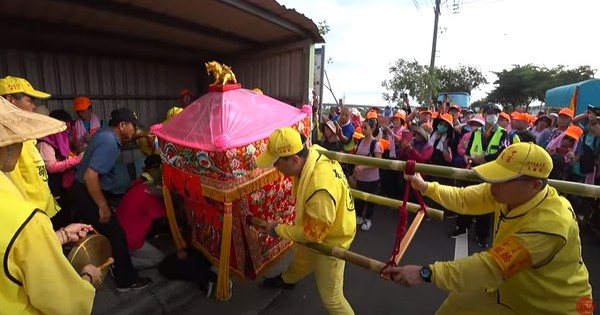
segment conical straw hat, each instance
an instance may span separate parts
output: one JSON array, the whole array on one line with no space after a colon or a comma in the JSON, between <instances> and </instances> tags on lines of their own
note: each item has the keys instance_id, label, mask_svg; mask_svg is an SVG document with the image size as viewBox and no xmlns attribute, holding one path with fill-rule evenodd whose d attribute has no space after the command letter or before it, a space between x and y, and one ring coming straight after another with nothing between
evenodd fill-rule
<instances>
[{"instance_id":1,"label":"conical straw hat","mask_svg":"<svg viewBox=\"0 0 600 315\"><path fill-rule=\"evenodd\" d=\"M17 143L21 143L30 140L37 139L66 130L66 124L63 122L50 117L35 113L22 110L12 104L4 98L0 96L0 147L2 147Z\"/></svg>"}]
</instances>

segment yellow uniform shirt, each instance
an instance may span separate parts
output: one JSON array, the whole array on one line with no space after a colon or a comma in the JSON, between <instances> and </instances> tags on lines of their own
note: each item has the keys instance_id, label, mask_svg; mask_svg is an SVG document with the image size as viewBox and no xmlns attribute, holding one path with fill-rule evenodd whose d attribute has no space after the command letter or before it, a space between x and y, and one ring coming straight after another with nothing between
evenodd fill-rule
<instances>
[{"instance_id":1,"label":"yellow uniform shirt","mask_svg":"<svg viewBox=\"0 0 600 315\"><path fill-rule=\"evenodd\" d=\"M311 148L307 159L312 161L314 165L314 169L306 175L310 177L304 189L300 188L296 194L296 220L294 226L284 225L278 225L277 230L278 235L299 243L316 242L321 242L345 248L349 248L354 238L356 231L356 216L353 201L346 178L338 162L329 159ZM294 179L296 186L298 179Z\"/></svg>"},{"instance_id":2,"label":"yellow uniform shirt","mask_svg":"<svg viewBox=\"0 0 600 315\"><path fill-rule=\"evenodd\" d=\"M0 261L0 266L3 271L0 275L0 314L13 314L82 315L91 313L95 294L95 289L90 283L82 279L69 263L63 253L57 236L48 217L33 205L23 200L21 196L13 194L14 190L0 185L0 221L2 225L0 232L0 255L5 258ZM4 174L0 172L0 183L7 180Z\"/></svg>"},{"instance_id":3,"label":"yellow uniform shirt","mask_svg":"<svg viewBox=\"0 0 600 315\"><path fill-rule=\"evenodd\" d=\"M35 144L35 141L25 141L23 145L22 151L19 157L18 162L14 170L8 174L10 179L25 198L25 200L31 203L36 207L44 211L51 218L61 209L55 201L48 185L48 174L43 160Z\"/></svg>"},{"instance_id":4,"label":"yellow uniform shirt","mask_svg":"<svg viewBox=\"0 0 600 315\"><path fill-rule=\"evenodd\" d=\"M578 225L569 202L561 196L551 187L546 187L525 204L508 211L505 205L497 203L492 195L489 184L483 184L461 188L430 183L425 194L444 207L457 213L473 215L495 212L494 237L494 246L488 250L465 258L450 262L437 262L432 265L433 276L431 281L440 288L451 292L438 314L569 314L578 315L577 303L580 298L591 298L592 295L588 272L582 259Z\"/></svg>"}]
</instances>

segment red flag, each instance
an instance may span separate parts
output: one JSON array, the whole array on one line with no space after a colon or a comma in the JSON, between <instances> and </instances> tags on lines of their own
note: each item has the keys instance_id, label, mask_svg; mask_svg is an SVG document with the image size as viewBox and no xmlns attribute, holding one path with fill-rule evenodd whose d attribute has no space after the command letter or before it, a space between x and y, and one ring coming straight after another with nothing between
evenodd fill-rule
<instances>
[{"instance_id":1,"label":"red flag","mask_svg":"<svg viewBox=\"0 0 600 315\"><path fill-rule=\"evenodd\" d=\"M569 107L573 112L573 113L577 113L577 105L579 91L579 87L576 87L575 91L572 97L570 102Z\"/></svg>"}]
</instances>

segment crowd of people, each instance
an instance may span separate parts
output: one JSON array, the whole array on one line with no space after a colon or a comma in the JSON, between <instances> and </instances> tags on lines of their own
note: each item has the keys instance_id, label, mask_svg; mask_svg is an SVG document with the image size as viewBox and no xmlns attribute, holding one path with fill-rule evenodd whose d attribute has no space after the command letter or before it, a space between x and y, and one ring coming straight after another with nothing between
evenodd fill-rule
<instances>
[{"instance_id":1,"label":"crowd of people","mask_svg":"<svg viewBox=\"0 0 600 315\"><path fill-rule=\"evenodd\" d=\"M493 105L483 109L484 117L470 117L466 124L455 124L451 114L443 113L431 123L432 134L417 123L407 128L422 138L410 140L403 134L388 135L387 141L400 140L400 150L412 152L417 145L421 148L418 155L424 155L424 146L430 147L425 161L435 160L449 166L454 160L452 145L454 139L460 139L464 148L463 160L485 183L461 187L441 184L439 180L426 182L420 174L401 176L406 183L443 207L471 219L470 215L477 215L477 223L495 221L493 247L470 256L452 261L402 266L386 265L381 274L401 285L410 287L431 283L450 294L435 314L580 314L580 304L592 302L592 289L589 282L589 274L582 257L578 223L570 203L547 183L553 167L552 157L546 149L532 142L521 142L520 138L496 124L501 111ZM296 220L293 226L268 223L262 227L273 236L284 238L300 243L322 243L344 249L349 249L359 225L364 230L370 230L373 211L367 204L348 197L353 176L358 188L366 189L379 183L379 174L363 174L368 170L376 173L377 169L361 165L346 170L348 181L343 175L342 165L326 157L313 147L294 129L286 128L275 131L270 137L267 150L256 160L259 166L276 168L284 174L293 177L297 197ZM292 262L282 274L264 280L263 284L270 288L292 289L298 281L314 273L321 300L329 314L351 315L355 312L343 296L345 261L299 247ZM360 126L362 130L345 135L341 129L351 125L349 111L342 109L337 123L329 121L324 124L322 145L330 145L341 138L361 140L351 148L358 154L379 158L392 155L384 137L378 138L378 132L391 131L396 127L379 127L380 116L371 111ZM470 124L470 128L461 138L450 132ZM404 122L405 113L395 114L396 123ZM487 248L483 235L477 234L478 244ZM465 226L457 226L456 235Z\"/></svg>"},{"instance_id":2,"label":"crowd of people","mask_svg":"<svg viewBox=\"0 0 600 315\"><path fill-rule=\"evenodd\" d=\"M424 163L461 168L471 168L495 160L505 148L514 143L531 142L543 148L551 155L554 166L549 178L591 184L596 183L600 174L596 169L600 155L600 126L597 116L600 112L600 106L589 105L585 113L575 116L573 111L567 108L547 113L541 112L536 116L529 114L521 107L511 113L504 112L496 105L485 105L478 114L469 109L464 109L449 102L439 102L435 110L422 109L415 111L400 110L395 113L388 107L383 110L376 108L369 109L364 118L358 110L347 107L334 107L319 128L321 136L318 143L328 150L378 158L404 160L414 160L418 163ZM371 193L376 193L402 200L404 181L401 173L365 166L344 165L344 169L351 184L359 190ZM491 215L471 217L448 212L448 218L457 218L456 230L449 233L452 238L465 234L474 220L476 225L476 240L480 247L489 247L491 224ZM357 201L357 223L363 231L368 231L373 225L373 204ZM575 206L581 219L589 214L589 209L596 207L595 200L573 196L569 199ZM428 179L455 186L466 186L472 183L434 177Z\"/></svg>"}]
</instances>

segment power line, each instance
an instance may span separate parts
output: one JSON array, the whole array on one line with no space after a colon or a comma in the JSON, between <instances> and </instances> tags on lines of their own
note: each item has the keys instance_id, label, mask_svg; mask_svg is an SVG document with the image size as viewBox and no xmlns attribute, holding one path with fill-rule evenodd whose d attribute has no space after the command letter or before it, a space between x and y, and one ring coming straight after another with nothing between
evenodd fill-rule
<instances>
[{"instance_id":1,"label":"power line","mask_svg":"<svg viewBox=\"0 0 600 315\"><path fill-rule=\"evenodd\" d=\"M418 0L413 0L413 3L419 12L421 12L420 7L418 3Z\"/></svg>"},{"instance_id":2,"label":"power line","mask_svg":"<svg viewBox=\"0 0 600 315\"><path fill-rule=\"evenodd\" d=\"M475 4L484 5L493 4L506 1L508 0L473 0L471 1L461 3L464 5L469 4Z\"/></svg>"}]
</instances>

